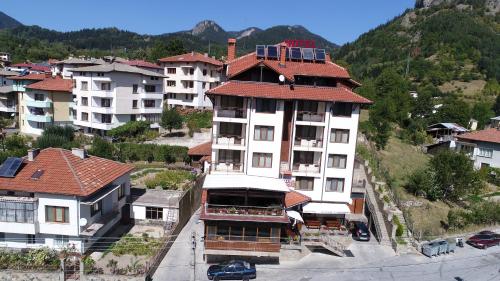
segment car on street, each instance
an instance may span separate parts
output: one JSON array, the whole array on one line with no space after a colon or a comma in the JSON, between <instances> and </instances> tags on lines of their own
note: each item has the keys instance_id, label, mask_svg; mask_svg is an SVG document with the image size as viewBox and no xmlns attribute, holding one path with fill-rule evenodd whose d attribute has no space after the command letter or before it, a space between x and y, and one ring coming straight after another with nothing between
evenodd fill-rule
<instances>
[{"instance_id":1,"label":"car on street","mask_svg":"<svg viewBox=\"0 0 500 281\"><path fill-rule=\"evenodd\" d=\"M485 249L489 247L500 245L500 234L490 231L482 231L469 238L467 241L468 244L474 247L482 249Z\"/></svg>"},{"instance_id":2,"label":"car on street","mask_svg":"<svg viewBox=\"0 0 500 281\"><path fill-rule=\"evenodd\" d=\"M208 279L216 281L221 280L242 280L246 281L256 278L256 272L255 265L249 263L245 261L238 260L235 260L217 265L213 265L208 268L207 275Z\"/></svg>"},{"instance_id":3,"label":"car on street","mask_svg":"<svg viewBox=\"0 0 500 281\"><path fill-rule=\"evenodd\" d=\"M354 222L353 233L353 238L360 241L369 241L370 239L370 234L369 230L367 226L364 222Z\"/></svg>"}]
</instances>

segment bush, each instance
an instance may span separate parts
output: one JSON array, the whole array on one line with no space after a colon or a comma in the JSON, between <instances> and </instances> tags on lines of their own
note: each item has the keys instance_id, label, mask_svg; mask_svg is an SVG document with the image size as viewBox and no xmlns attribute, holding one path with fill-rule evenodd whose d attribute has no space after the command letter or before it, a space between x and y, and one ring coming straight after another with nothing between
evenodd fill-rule
<instances>
[{"instance_id":1,"label":"bush","mask_svg":"<svg viewBox=\"0 0 500 281\"><path fill-rule=\"evenodd\" d=\"M182 117L178 111L174 108L169 108L171 109L164 109L164 110L161 117L161 126L166 129L170 132L174 129L181 129L183 120Z\"/></svg>"},{"instance_id":2,"label":"bush","mask_svg":"<svg viewBox=\"0 0 500 281\"><path fill-rule=\"evenodd\" d=\"M461 229L468 225L494 225L500 223L500 203L494 202L483 201L481 202L476 202L470 205L470 207L464 210L453 210L453 209L448 212L448 224L450 228L455 229Z\"/></svg>"},{"instance_id":3,"label":"bush","mask_svg":"<svg viewBox=\"0 0 500 281\"><path fill-rule=\"evenodd\" d=\"M174 190L180 189L183 183L187 181L193 181L196 176L192 172L183 170L168 170L163 172L157 173L154 178L145 180L145 184L147 188L154 188L159 186L163 189Z\"/></svg>"},{"instance_id":4,"label":"bush","mask_svg":"<svg viewBox=\"0 0 500 281\"><path fill-rule=\"evenodd\" d=\"M144 121L130 121L125 124L115 128L107 132L108 136L115 138L121 141L132 138L136 138L141 135L145 135L150 129L150 122Z\"/></svg>"},{"instance_id":5,"label":"bush","mask_svg":"<svg viewBox=\"0 0 500 281\"><path fill-rule=\"evenodd\" d=\"M74 131L73 127L69 126L62 126L52 125L45 128L42 134L36 141L35 146L41 149L52 147L70 149L73 147L79 147L81 144L74 142Z\"/></svg>"},{"instance_id":6,"label":"bush","mask_svg":"<svg viewBox=\"0 0 500 281\"><path fill-rule=\"evenodd\" d=\"M113 144L109 142L98 136L95 136L93 140L91 149L89 150L89 154L100 157L109 159L113 159L115 154L115 148Z\"/></svg>"},{"instance_id":7,"label":"bush","mask_svg":"<svg viewBox=\"0 0 500 281\"><path fill-rule=\"evenodd\" d=\"M210 111L199 111L197 112L193 112L189 113L184 116L184 120L188 125L191 121L191 125L192 124L198 128L211 128L212 126L213 113Z\"/></svg>"},{"instance_id":8,"label":"bush","mask_svg":"<svg viewBox=\"0 0 500 281\"><path fill-rule=\"evenodd\" d=\"M402 237L404 230L403 226L399 220L398 217L394 216L393 217L393 222L396 226L396 234L395 232L396 237Z\"/></svg>"},{"instance_id":9,"label":"bush","mask_svg":"<svg viewBox=\"0 0 500 281\"><path fill-rule=\"evenodd\" d=\"M188 149L187 147L179 146L162 145L152 144L123 143L122 143L116 144L118 154L118 158L122 161L147 161L152 162L152 161L172 163L173 162L184 162L188 156L187 153Z\"/></svg>"},{"instance_id":10,"label":"bush","mask_svg":"<svg viewBox=\"0 0 500 281\"><path fill-rule=\"evenodd\" d=\"M136 256L151 256L156 253L161 245L161 241L155 238L151 238L148 236L137 237L130 234L128 234L123 237L117 242L111 246L110 250L115 256L119 256L129 254Z\"/></svg>"},{"instance_id":11,"label":"bush","mask_svg":"<svg viewBox=\"0 0 500 281\"><path fill-rule=\"evenodd\" d=\"M8 269L27 270L40 270L44 271L49 270L59 270L60 261L58 255L56 251L45 248L40 248L38 249L33 249L26 252L0 251L0 269L4 270Z\"/></svg>"}]
</instances>

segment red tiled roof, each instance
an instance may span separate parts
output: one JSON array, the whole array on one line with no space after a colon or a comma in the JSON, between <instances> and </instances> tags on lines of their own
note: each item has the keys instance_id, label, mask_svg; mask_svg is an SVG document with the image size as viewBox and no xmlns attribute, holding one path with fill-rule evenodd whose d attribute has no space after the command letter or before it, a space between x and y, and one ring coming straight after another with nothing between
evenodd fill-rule
<instances>
[{"instance_id":1,"label":"red tiled roof","mask_svg":"<svg viewBox=\"0 0 500 281\"><path fill-rule=\"evenodd\" d=\"M496 143L500 143L500 130L495 128L489 128L491 129L487 129L479 131L471 132L455 136L460 140L478 141Z\"/></svg>"},{"instance_id":2,"label":"red tiled roof","mask_svg":"<svg viewBox=\"0 0 500 281\"><path fill-rule=\"evenodd\" d=\"M162 58L157 61L162 62L202 62L210 64L217 66L222 66L222 62L213 58L204 55L196 52L190 52L192 53L188 53L180 55L163 58Z\"/></svg>"},{"instance_id":3,"label":"red tiled roof","mask_svg":"<svg viewBox=\"0 0 500 281\"><path fill-rule=\"evenodd\" d=\"M163 69L162 67L156 64L152 63L142 60L128 60L130 61L125 61L122 63L129 65L137 67L153 68L158 69Z\"/></svg>"},{"instance_id":4,"label":"red tiled roof","mask_svg":"<svg viewBox=\"0 0 500 281\"><path fill-rule=\"evenodd\" d=\"M344 68L332 62L328 61L324 63L291 61L286 61L285 66L280 66L280 62L277 60L268 60L257 58L255 52L243 56L228 62L228 67L227 74L229 78L233 77L238 74L261 63L266 66L283 75L290 81L294 81L296 75L326 77L350 79L348 71Z\"/></svg>"},{"instance_id":5,"label":"red tiled roof","mask_svg":"<svg viewBox=\"0 0 500 281\"><path fill-rule=\"evenodd\" d=\"M211 154L211 147L212 143L211 142L207 142L191 148L188 151L188 155L193 156L210 156Z\"/></svg>"},{"instance_id":6,"label":"red tiled roof","mask_svg":"<svg viewBox=\"0 0 500 281\"><path fill-rule=\"evenodd\" d=\"M18 75L19 76L14 76L8 77L8 79L15 80L43 80L47 77L45 74L41 74L31 73L30 74L22 76Z\"/></svg>"},{"instance_id":7,"label":"red tiled roof","mask_svg":"<svg viewBox=\"0 0 500 281\"><path fill-rule=\"evenodd\" d=\"M320 87L296 85L292 88L288 85L281 85L272 83L254 82L235 81L233 80L223 84L206 92L206 94L235 96L278 99L293 100L331 101L340 102L347 102L365 104L371 104L371 101L343 87Z\"/></svg>"},{"instance_id":8,"label":"red tiled roof","mask_svg":"<svg viewBox=\"0 0 500 281\"><path fill-rule=\"evenodd\" d=\"M68 150L57 148L48 148L43 150L35 157L34 161L29 161L25 160L19 171L14 178L0 178L0 190L18 191L83 196L87 196L103 188L118 178L132 171L134 166L94 156L88 156L84 160L74 155ZM32 175L38 170L44 171L39 179L31 179Z\"/></svg>"},{"instance_id":9,"label":"red tiled roof","mask_svg":"<svg viewBox=\"0 0 500 281\"><path fill-rule=\"evenodd\" d=\"M72 80L68 79L63 79L60 77L50 77L38 82L36 82L27 86L26 87L26 88L39 90L51 91L68 92L72 93L73 84Z\"/></svg>"},{"instance_id":10,"label":"red tiled roof","mask_svg":"<svg viewBox=\"0 0 500 281\"><path fill-rule=\"evenodd\" d=\"M310 197L300 193L301 192L293 191L293 190L285 194L285 207L288 208L301 204L311 201L311 199Z\"/></svg>"},{"instance_id":11,"label":"red tiled roof","mask_svg":"<svg viewBox=\"0 0 500 281\"><path fill-rule=\"evenodd\" d=\"M10 66L12 67L27 68L35 71L46 72L50 72L50 67L46 66L39 65L28 63L17 63L19 64L14 64Z\"/></svg>"}]
</instances>

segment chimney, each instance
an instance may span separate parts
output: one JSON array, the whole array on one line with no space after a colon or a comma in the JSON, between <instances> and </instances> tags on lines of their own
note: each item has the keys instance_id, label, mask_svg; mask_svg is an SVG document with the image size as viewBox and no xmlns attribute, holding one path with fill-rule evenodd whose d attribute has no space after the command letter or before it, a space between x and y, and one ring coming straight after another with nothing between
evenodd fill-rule
<instances>
[{"instance_id":1,"label":"chimney","mask_svg":"<svg viewBox=\"0 0 500 281\"><path fill-rule=\"evenodd\" d=\"M204 57L208 57L208 53L204 53Z\"/></svg>"},{"instance_id":2,"label":"chimney","mask_svg":"<svg viewBox=\"0 0 500 281\"><path fill-rule=\"evenodd\" d=\"M227 57L227 61L230 61L235 59L236 57L236 39L232 38L228 39L228 46Z\"/></svg>"},{"instance_id":3,"label":"chimney","mask_svg":"<svg viewBox=\"0 0 500 281\"><path fill-rule=\"evenodd\" d=\"M29 162L34 161L34 160L39 153L40 151L40 149L36 148L38 149L29 149L28 152L28 160L31 161Z\"/></svg>"},{"instance_id":4,"label":"chimney","mask_svg":"<svg viewBox=\"0 0 500 281\"><path fill-rule=\"evenodd\" d=\"M81 148L72 148L72 154L82 159L85 159L86 155L86 153L85 149Z\"/></svg>"},{"instance_id":5,"label":"chimney","mask_svg":"<svg viewBox=\"0 0 500 281\"><path fill-rule=\"evenodd\" d=\"M325 61L327 62L331 62L331 60L330 53L326 52L325 57Z\"/></svg>"},{"instance_id":6,"label":"chimney","mask_svg":"<svg viewBox=\"0 0 500 281\"><path fill-rule=\"evenodd\" d=\"M280 44L280 65L281 67L285 67L286 63L286 55L287 45L283 42L281 43Z\"/></svg>"}]
</instances>

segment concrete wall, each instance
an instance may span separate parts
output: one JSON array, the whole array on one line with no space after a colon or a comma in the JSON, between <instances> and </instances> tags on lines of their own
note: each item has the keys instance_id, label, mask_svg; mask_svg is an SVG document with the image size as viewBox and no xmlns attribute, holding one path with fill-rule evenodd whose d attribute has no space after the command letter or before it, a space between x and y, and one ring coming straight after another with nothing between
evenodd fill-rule
<instances>
[{"instance_id":1,"label":"concrete wall","mask_svg":"<svg viewBox=\"0 0 500 281\"><path fill-rule=\"evenodd\" d=\"M2 270L0 273L0 281L27 281L25 280L38 281L48 280L55 281L63 281L63 277L61 273L57 271L55 272L26 272L18 271Z\"/></svg>"},{"instance_id":2,"label":"concrete wall","mask_svg":"<svg viewBox=\"0 0 500 281\"><path fill-rule=\"evenodd\" d=\"M49 96L53 103L53 117L55 122L67 122L71 121L71 119L69 113L69 104L73 101L72 97L72 93L64 92L51 92L50 91Z\"/></svg>"}]
</instances>

